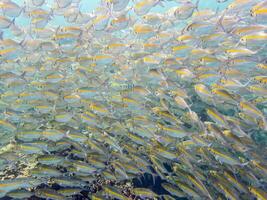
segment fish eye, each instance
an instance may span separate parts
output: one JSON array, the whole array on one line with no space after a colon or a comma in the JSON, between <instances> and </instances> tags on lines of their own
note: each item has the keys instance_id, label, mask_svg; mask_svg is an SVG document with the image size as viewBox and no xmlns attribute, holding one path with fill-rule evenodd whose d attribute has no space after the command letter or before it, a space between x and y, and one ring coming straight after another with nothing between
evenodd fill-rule
<instances>
[{"instance_id":1,"label":"fish eye","mask_svg":"<svg viewBox=\"0 0 267 200\"><path fill-rule=\"evenodd\" d=\"M156 91L155 94L156 96L160 96L161 95L161 91Z\"/></svg>"},{"instance_id":2,"label":"fish eye","mask_svg":"<svg viewBox=\"0 0 267 200\"><path fill-rule=\"evenodd\" d=\"M144 151L146 149L142 146L140 147L139 148L140 151Z\"/></svg>"},{"instance_id":3,"label":"fish eye","mask_svg":"<svg viewBox=\"0 0 267 200\"><path fill-rule=\"evenodd\" d=\"M230 65L234 65L235 63L235 61L234 60L230 60L229 63Z\"/></svg>"},{"instance_id":4,"label":"fish eye","mask_svg":"<svg viewBox=\"0 0 267 200\"><path fill-rule=\"evenodd\" d=\"M251 17L256 17L256 13L254 11L250 10L250 13Z\"/></svg>"},{"instance_id":5,"label":"fish eye","mask_svg":"<svg viewBox=\"0 0 267 200\"><path fill-rule=\"evenodd\" d=\"M178 9L176 9L174 14L177 15L181 14L180 13L180 10Z\"/></svg>"},{"instance_id":6,"label":"fish eye","mask_svg":"<svg viewBox=\"0 0 267 200\"><path fill-rule=\"evenodd\" d=\"M234 6L235 5L231 4L230 3L229 8L233 9L231 8L234 8Z\"/></svg>"},{"instance_id":7,"label":"fish eye","mask_svg":"<svg viewBox=\"0 0 267 200\"><path fill-rule=\"evenodd\" d=\"M191 31L193 29L192 25L189 25L187 29L187 31Z\"/></svg>"},{"instance_id":8,"label":"fish eye","mask_svg":"<svg viewBox=\"0 0 267 200\"><path fill-rule=\"evenodd\" d=\"M242 37L240 40L242 42L246 42L246 39Z\"/></svg>"}]
</instances>

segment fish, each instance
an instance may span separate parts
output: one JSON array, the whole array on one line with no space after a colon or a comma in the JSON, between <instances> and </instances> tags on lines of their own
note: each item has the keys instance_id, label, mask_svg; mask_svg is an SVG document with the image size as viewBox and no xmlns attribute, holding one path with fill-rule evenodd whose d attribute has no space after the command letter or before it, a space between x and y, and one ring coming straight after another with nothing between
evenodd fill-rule
<instances>
[{"instance_id":1,"label":"fish","mask_svg":"<svg viewBox=\"0 0 267 200\"><path fill-rule=\"evenodd\" d=\"M22 189L20 190L16 190L9 192L6 194L8 197L15 198L29 198L34 195L33 194L33 193L29 191Z\"/></svg>"},{"instance_id":2,"label":"fish","mask_svg":"<svg viewBox=\"0 0 267 200\"><path fill-rule=\"evenodd\" d=\"M266 199L265 182L267 169L265 154L267 122L266 121L267 70L266 53L267 49L266 18L267 1L255 0L211 1L189 0L102 0L90 12L93 2L77 0L26 0L22 2L11 0L1 0L0 5L0 179L0 198L89 199L175 199L179 198L194 199L244 199L249 198Z\"/></svg>"},{"instance_id":3,"label":"fish","mask_svg":"<svg viewBox=\"0 0 267 200\"><path fill-rule=\"evenodd\" d=\"M4 1L2 2L1 2L0 6L4 15L9 17L13 17L15 18L19 16L23 11L25 8L20 6L14 2L10 1Z\"/></svg>"},{"instance_id":4,"label":"fish","mask_svg":"<svg viewBox=\"0 0 267 200\"><path fill-rule=\"evenodd\" d=\"M4 16L0 16L0 28L3 29L7 29L11 27L11 25L15 23L15 18L12 20L11 20L8 18Z\"/></svg>"},{"instance_id":5,"label":"fish","mask_svg":"<svg viewBox=\"0 0 267 200\"><path fill-rule=\"evenodd\" d=\"M35 193L36 196L42 198L49 198L61 200L59 199L65 199L65 197L56 191L51 189L38 189Z\"/></svg>"},{"instance_id":6,"label":"fish","mask_svg":"<svg viewBox=\"0 0 267 200\"><path fill-rule=\"evenodd\" d=\"M35 6L42 6L45 2L45 0L32 0L32 4Z\"/></svg>"},{"instance_id":7,"label":"fish","mask_svg":"<svg viewBox=\"0 0 267 200\"><path fill-rule=\"evenodd\" d=\"M111 9L116 12L124 10L127 6L129 4L130 0L103 0L103 4L108 6Z\"/></svg>"},{"instance_id":8,"label":"fish","mask_svg":"<svg viewBox=\"0 0 267 200\"><path fill-rule=\"evenodd\" d=\"M141 197L142 198L154 198L158 196L157 194L156 194L152 191L148 189L144 188L135 188L133 192L134 192L134 194Z\"/></svg>"},{"instance_id":9,"label":"fish","mask_svg":"<svg viewBox=\"0 0 267 200\"><path fill-rule=\"evenodd\" d=\"M198 0L195 5L192 1L181 1L181 6L171 8L168 12L168 15L173 16L177 20L185 20L189 18L194 14L194 10L198 8L199 0Z\"/></svg>"},{"instance_id":10,"label":"fish","mask_svg":"<svg viewBox=\"0 0 267 200\"><path fill-rule=\"evenodd\" d=\"M265 193L262 189L255 188L253 187L249 187L249 191L257 198L262 199L266 199L267 197L266 191Z\"/></svg>"},{"instance_id":11,"label":"fish","mask_svg":"<svg viewBox=\"0 0 267 200\"><path fill-rule=\"evenodd\" d=\"M137 15L141 15L141 16L146 14L154 7L159 4L160 5L162 5L161 0L152 0L144 1L146 0L142 0L138 2L134 5L134 11Z\"/></svg>"}]
</instances>

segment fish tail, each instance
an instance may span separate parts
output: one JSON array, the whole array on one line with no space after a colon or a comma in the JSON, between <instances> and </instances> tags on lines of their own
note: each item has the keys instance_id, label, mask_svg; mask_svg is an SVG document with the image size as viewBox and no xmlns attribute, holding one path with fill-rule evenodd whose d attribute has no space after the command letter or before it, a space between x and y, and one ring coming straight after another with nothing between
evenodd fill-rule
<instances>
[{"instance_id":1,"label":"fish tail","mask_svg":"<svg viewBox=\"0 0 267 200\"><path fill-rule=\"evenodd\" d=\"M158 5L159 5L164 8L166 6L161 2L165 2L165 0L160 0L158 1Z\"/></svg>"},{"instance_id":2,"label":"fish tail","mask_svg":"<svg viewBox=\"0 0 267 200\"><path fill-rule=\"evenodd\" d=\"M199 10L199 4L200 0L197 0L196 3L196 8L195 8L198 12Z\"/></svg>"},{"instance_id":3,"label":"fish tail","mask_svg":"<svg viewBox=\"0 0 267 200\"><path fill-rule=\"evenodd\" d=\"M13 25L15 25L15 19L17 18L13 18L9 26L8 27L8 28L12 26Z\"/></svg>"},{"instance_id":4,"label":"fish tail","mask_svg":"<svg viewBox=\"0 0 267 200\"><path fill-rule=\"evenodd\" d=\"M243 86L243 87L247 87L253 80L253 78L250 78Z\"/></svg>"}]
</instances>

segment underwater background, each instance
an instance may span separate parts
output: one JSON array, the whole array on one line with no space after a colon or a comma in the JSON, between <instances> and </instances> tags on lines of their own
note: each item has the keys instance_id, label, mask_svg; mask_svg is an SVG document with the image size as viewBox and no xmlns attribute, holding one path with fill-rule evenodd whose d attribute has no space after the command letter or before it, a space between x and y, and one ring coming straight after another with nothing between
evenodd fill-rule
<instances>
[{"instance_id":1,"label":"underwater background","mask_svg":"<svg viewBox=\"0 0 267 200\"><path fill-rule=\"evenodd\" d=\"M216 10L217 8L221 10L225 9L233 0L226 1L225 3L219 3L216 1L211 0L208 0L204 1L200 1L199 6L200 9L210 8L211 9ZM86 0L81 0L79 6L80 11L83 12L93 12L100 4L100 0L94 0L90 1ZM161 13L167 10L176 5L176 3L174 2L168 2L167 6L161 7L162 6L157 6L151 9L152 12L159 12ZM30 24L30 22L29 18L21 15L20 17L16 18L16 22L20 25L22 26L26 26ZM60 16L55 16L57 17L53 18L52 24L55 25L69 25L64 18ZM47 0L46 3L45 7L49 8L53 4L53 0ZM14 2L15 2L22 7L24 5L24 1L22 0L14 0ZM7 30L5 37L7 37L12 38L12 34L8 31Z\"/></svg>"},{"instance_id":2,"label":"underwater background","mask_svg":"<svg viewBox=\"0 0 267 200\"><path fill-rule=\"evenodd\" d=\"M0 0L0 200L19 199L124 199L158 199L162 200L179 199L232 199L267 200L267 84L267 0L259 0Z\"/></svg>"}]
</instances>

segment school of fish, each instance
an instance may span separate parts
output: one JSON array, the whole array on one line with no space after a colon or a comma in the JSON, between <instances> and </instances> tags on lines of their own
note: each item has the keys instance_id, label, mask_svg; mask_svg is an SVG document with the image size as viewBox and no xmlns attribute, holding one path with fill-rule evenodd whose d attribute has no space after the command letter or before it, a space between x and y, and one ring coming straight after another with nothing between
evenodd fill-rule
<instances>
[{"instance_id":1,"label":"school of fish","mask_svg":"<svg viewBox=\"0 0 267 200\"><path fill-rule=\"evenodd\" d=\"M211 4L218 3L218 9L199 8L202 0L103 0L93 12L82 11L80 0L39 0L0 0L0 185L0 199L91 199L95 200L108 199L151 199L170 200L174 199L233 200L267 200L267 0L210 0ZM28 25L21 24L18 19L22 17L30 21ZM57 23L56 18L62 19L65 23ZM168 8L161 12L152 10Z\"/></svg>"}]
</instances>

